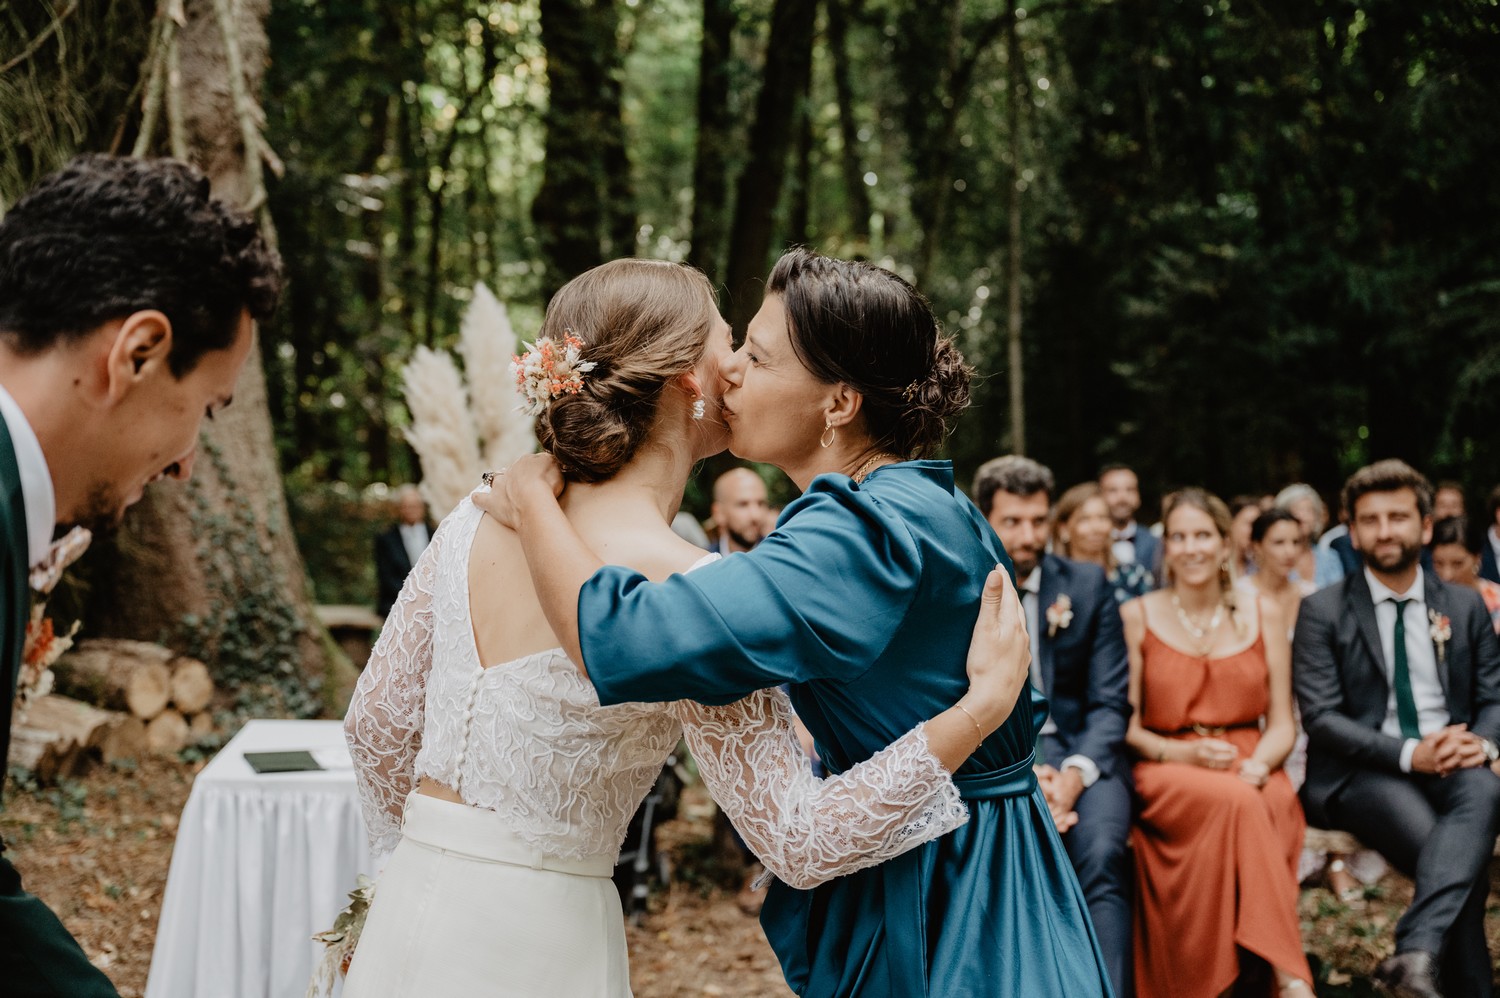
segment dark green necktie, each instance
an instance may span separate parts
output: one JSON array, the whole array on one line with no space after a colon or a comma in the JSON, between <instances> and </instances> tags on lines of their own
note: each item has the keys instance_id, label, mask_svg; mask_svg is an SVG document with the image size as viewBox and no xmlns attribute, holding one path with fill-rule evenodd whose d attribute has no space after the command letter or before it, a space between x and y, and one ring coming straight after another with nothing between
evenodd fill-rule
<instances>
[{"instance_id":1,"label":"dark green necktie","mask_svg":"<svg viewBox=\"0 0 1500 998\"><path fill-rule=\"evenodd\" d=\"M1398 721L1403 738L1420 740L1422 736L1419 728L1418 713L1412 688L1409 671L1404 618L1404 607L1414 600L1397 600L1393 598L1389 600L1395 605L1396 613L1393 637L1394 688Z\"/></svg>"}]
</instances>

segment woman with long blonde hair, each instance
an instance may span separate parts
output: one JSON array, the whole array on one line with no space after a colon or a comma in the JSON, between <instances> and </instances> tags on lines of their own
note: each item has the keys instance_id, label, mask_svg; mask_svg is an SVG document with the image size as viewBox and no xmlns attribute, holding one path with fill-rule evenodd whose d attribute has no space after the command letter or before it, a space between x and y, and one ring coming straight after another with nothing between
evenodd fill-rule
<instances>
[{"instance_id":1,"label":"woman with long blonde hair","mask_svg":"<svg viewBox=\"0 0 1500 998\"><path fill-rule=\"evenodd\" d=\"M1230 572L1230 514L1221 499L1192 487L1170 497L1164 519L1165 589L1126 603L1122 611L1131 670L1129 693L1133 711L1125 741L1138 757L1133 776L1142 807L1131 837L1136 859L1135 961L1137 998L1216 998L1235 987L1243 972L1261 973L1268 964L1278 992L1288 998L1311 996L1311 972L1301 947L1295 875L1305 824L1294 790L1281 767L1294 741L1289 642L1282 612L1272 601L1235 593Z\"/></svg>"}]
</instances>

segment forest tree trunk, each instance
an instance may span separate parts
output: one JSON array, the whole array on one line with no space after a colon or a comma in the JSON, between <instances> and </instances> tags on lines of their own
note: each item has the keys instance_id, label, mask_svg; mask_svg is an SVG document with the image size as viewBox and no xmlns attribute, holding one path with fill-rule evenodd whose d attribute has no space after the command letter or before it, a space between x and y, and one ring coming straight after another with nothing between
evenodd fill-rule
<instances>
[{"instance_id":1,"label":"forest tree trunk","mask_svg":"<svg viewBox=\"0 0 1500 998\"><path fill-rule=\"evenodd\" d=\"M727 269L727 282L730 298L728 320L736 332L742 332L759 307L775 224L775 218L786 173L799 101L804 93L810 69L817 0L776 0L772 15L762 86L758 97L756 116L749 139L749 158L738 181Z\"/></svg>"},{"instance_id":2,"label":"forest tree trunk","mask_svg":"<svg viewBox=\"0 0 1500 998\"><path fill-rule=\"evenodd\" d=\"M861 163L859 133L854 109L855 101L847 33L847 17L844 6L850 0L827 0L828 38L839 118L841 145L840 163L848 208L851 237L855 244L854 255L863 256L868 254L871 234L870 225L872 205L864 179L865 172Z\"/></svg>"},{"instance_id":3,"label":"forest tree trunk","mask_svg":"<svg viewBox=\"0 0 1500 998\"><path fill-rule=\"evenodd\" d=\"M250 704L310 716L324 706L318 695L333 663L325 636L316 620L304 566L292 534L276 456L261 364L252 361L243 368L231 406L204 425L193 479L189 483L164 482L153 486L127 516L113 544L96 556L90 604L91 634L168 642L208 662L231 688L254 691ZM181 33L181 94L189 156L209 177L216 195L239 206L249 203L256 185L245 156L244 135L231 90L224 32L212 0L193 0L186 5L187 22ZM270 0L239 0L234 28L248 94L257 95L269 52L264 26Z\"/></svg>"},{"instance_id":4,"label":"forest tree trunk","mask_svg":"<svg viewBox=\"0 0 1500 998\"><path fill-rule=\"evenodd\" d=\"M697 132L695 153L689 261L707 274L716 285L723 282L724 255L729 223L728 190L728 166L731 126L729 114L729 61L735 17L730 0L704 0L697 98Z\"/></svg>"},{"instance_id":5,"label":"forest tree trunk","mask_svg":"<svg viewBox=\"0 0 1500 998\"><path fill-rule=\"evenodd\" d=\"M1020 108L1024 94L1015 0L1008 0L1006 36L1007 66L1007 121L1010 168L1008 191L1008 244L1006 258L1008 372L1012 454L1026 454L1026 434L1024 388L1024 357L1022 336L1021 273L1022 236L1021 231L1021 165Z\"/></svg>"},{"instance_id":6,"label":"forest tree trunk","mask_svg":"<svg viewBox=\"0 0 1500 998\"><path fill-rule=\"evenodd\" d=\"M633 253L635 216L620 114L618 15L613 0L549 0L541 6L542 41L547 53L548 105L545 114L546 148L542 182L531 208L547 270L543 282L543 299L548 300L565 281L605 261L610 249L622 254Z\"/></svg>"}]
</instances>

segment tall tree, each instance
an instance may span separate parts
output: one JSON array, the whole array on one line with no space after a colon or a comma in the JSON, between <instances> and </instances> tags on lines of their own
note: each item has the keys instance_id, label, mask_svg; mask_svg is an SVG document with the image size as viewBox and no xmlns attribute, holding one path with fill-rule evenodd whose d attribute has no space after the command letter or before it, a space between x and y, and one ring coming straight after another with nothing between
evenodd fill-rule
<instances>
[{"instance_id":1,"label":"tall tree","mask_svg":"<svg viewBox=\"0 0 1500 998\"><path fill-rule=\"evenodd\" d=\"M693 178L689 261L717 282L722 279L725 244L729 229L728 178L731 132L729 104L730 84L729 60L735 22L732 0L703 0L702 29L698 64L697 125Z\"/></svg>"},{"instance_id":2,"label":"tall tree","mask_svg":"<svg viewBox=\"0 0 1500 998\"><path fill-rule=\"evenodd\" d=\"M772 11L763 78L749 140L749 158L738 181L726 280L730 296L729 320L733 328L741 332L758 309L775 227L775 213L779 205L800 102L811 70L812 45L817 8L817 0L776 0Z\"/></svg>"},{"instance_id":3,"label":"tall tree","mask_svg":"<svg viewBox=\"0 0 1500 998\"><path fill-rule=\"evenodd\" d=\"M531 207L546 265L543 294L546 300L567 280L615 255L629 255L634 249L634 212L621 116L619 21L614 0L550 0L541 7L542 40L545 47L549 96L545 119L547 138L543 180Z\"/></svg>"},{"instance_id":4,"label":"tall tree","mask_svg":"<svg viewBox=\"0 0 1500 998\"><path fill-rule=\"evenodd\" d=\"M160 483L129 513L111 553L96 559L90 610L96 633L188 643L240 687L248 706L313 714L323 706L318 694L335 654L313 612L305 571L291 532L275 452L261 365L247 362L235 391L235 404L203 429L195 478L186 484ZM265 203L262 162L271 155L259 135L256 97L268 57L264 23L270 0L191 0L176 40L179 45L181 133L191 159L208 174L217 196L254 210Z\"/></svg>"},{"instance_id":5,"label":"tall tree","mask_svg":"<svg viewBox=\"0 0 1500 998\"><path fill-rule=\"evenodd\" d=\"M853 58L848 37L848 16L845 8L852 0L827 0L827 39L838 112L840 143L840 166L845 198L848 206L849 235L857 254L864 255L869 247L872 208L860 155L859 123L856 119Z\"/></svg>"}]
</instances>

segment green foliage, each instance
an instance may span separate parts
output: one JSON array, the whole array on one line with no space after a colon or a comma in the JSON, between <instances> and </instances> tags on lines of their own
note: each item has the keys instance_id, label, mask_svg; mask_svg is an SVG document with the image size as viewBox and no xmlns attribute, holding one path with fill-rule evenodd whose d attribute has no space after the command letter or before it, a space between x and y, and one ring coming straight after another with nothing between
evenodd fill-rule
<instances>
[{"instance_id":1,"label":"green foliage","mask_svg":"<svg viewBox=\"0 0 1500 998\"><path fill-rule=\"evenodd\" d=\"M136 0L31 0L0 4L0 213L39 178L55 169L77 151L118 148L128 124L139 64L146 51L154 5Z\"/></svg>"},{"instance_id":2,"label":"green foliage","mask_svg":"<svg viewBox=\"0 0 1500 998\"><path fill-rule=\"evenodd\" d=\"M1500 199L1500 128L1491 106L1500 86L1500 6L1493 0L1400 4L1387 0L1037 0L1015 16L1020 88L1009 88L1007 0L823 0L813 38L812 78L796 109L787 180L773 219L772 251L796 239L840 255L863 255L918 278L939 314L980 369L974 403L949 446L962 476L1008 444L1006 257L1019 250L1029 450L1072 483L1117 458L1137 465L1149 492L1192 481L1226 492L1259 490L1301 477L1330 493L1354 465L1393 454L1480 491L1500 466L1500 441L1485 430L1500 421ZM568 0L556 9L589 9L550 66L539 0L385 3L374 0L287 0L271 6L266 135L288 167L269 193L291 277L285 306L260 339L282 467L310 498L335 482L352 490L417 477L414 458L400 440L399 366L418 344L449 345L473 282L486 280L502 300L540 309L563 231L540 225L532 212L547 171L580 178L552 199L561 227L579 221L598 252L698 259L714 271L726 258L722 227L747 161L774 2L741 0L709 7L734 21L728 49L712 69L728 81L727 114L712 123L720 190L696 192L703 0ZM0 205L72 150L127 142L151 4L83 3L0 80ZM368 585L360 527L327 519L329 539L299 528L323 599L359 596ZM0 13L0 66L42 35L67 3L49 0ZM553 70L572 70L571 117L547 133ZM1006 211L1014 195L1022 213L1022 244L1010 247ZM692 231L701 192L718 224Z\"/></svg>"},{"instance_id":3,"label":"green foliage","mask_svg":"<svg viewBox=\"0 0 1500 998\"><path fill-rule=\"evenodd\" d=\"M204 615L184 614L179 637L172 644L210 665L222 687L236 691L236 711L244 716L278 716L311 717L320 714L323 677L306 675L300 665L299 645L307 630L285 598L286 584L274 560L264 556L264 537L273 537L284 527L273 520L260 527L257 511L236 482L222 450L205 437L199 446L226 495L222 506L211 503L200 478L189 479L188 492L193 536L199 541L198 561L205 574L208 607Z\"/></svg>"}]
</instances>

